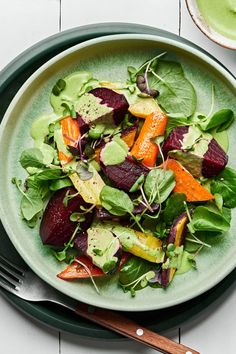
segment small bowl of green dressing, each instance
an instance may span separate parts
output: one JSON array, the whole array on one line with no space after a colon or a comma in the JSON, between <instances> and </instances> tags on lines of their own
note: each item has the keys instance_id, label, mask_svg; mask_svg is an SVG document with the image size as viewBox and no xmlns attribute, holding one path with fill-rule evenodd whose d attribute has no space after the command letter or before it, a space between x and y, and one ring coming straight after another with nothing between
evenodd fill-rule
<instances>
[{"instance_id":1,"label":"small bowl of green dressing","mask_svg":"<svg viewBox=\"0 0 236 354\"><path fill-rule=\"evenodd\" d=\"M216 43L222 46L227 48L236 50L236 0L186 0L187 7L190 14L192 18L195 23L203 33Z\"/></svg>"}]
</instances>

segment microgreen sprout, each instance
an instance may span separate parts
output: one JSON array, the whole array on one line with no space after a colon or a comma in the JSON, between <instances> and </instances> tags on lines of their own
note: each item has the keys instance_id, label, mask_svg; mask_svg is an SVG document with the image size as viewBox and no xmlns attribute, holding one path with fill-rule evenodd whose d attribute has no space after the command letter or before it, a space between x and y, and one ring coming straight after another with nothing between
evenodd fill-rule
<instances>
[{"instance_id":1,"label":"microgreen sprout","mask_svg":"<svg viewBox=\"0 0 236 354\"><path fill-rule=\"evenodd\" d=\"M75 259L75 262L84 267L84 268L88 274L96 291L100 296L100 292L96 284L93 276L90 270L87 266L86 264L85 264L81 261L77 259Z\"/></svg>"},{"instance_id":2,"label":"microgreen sprout","mask_svg":"<svg viewBox=\"0 0 236 354\"><path fill-rule=\"evenodd\" d=\"M68 202L72 199L80 194L80 192L77 192L73 194L70 194L70 190L69 189L66 193L64 198L63 201L64 206L66 207L68 206Z\"/></svg>"},{"instance_id":3,"label":"microgreen sprout","mask_svg":"<svg viewBox=\"0 0 236 354\"><path fill-rule=\"evenodd\" d=\"M54 256L60 261L62 261L66 259L67 251L68 249L72 248L74 244L74 240L77 233L81 228L80 225L80 223L78 223L71 237L68 242L64 244L64 248L60 251L52 251Z\"/></svg>"},{"instance_id":4,"label":"microgreen sprout","mask_svg":"<svg viewBox=\"0 0 236 354\"><path fill-rule=\"evenodd\" d=\"M137 279L127 284L121 284L122 287L124 291L130 290L132 298L133 297L135 296L135 288L140 284L143 289L146 285L147 285L149 280L155 277L155 272L153 271L148 271ZM131 286L131 288L129 289L128 288Z\"/></svg>"},{"instance_id":5,"label":"microgreen sprout","mask_svg":"<svg viewBox=\"0 0 236 354\"><path fill-rule=\"evenodd\" d=\"M139 67L137 71L136 70L136 75L142 71L142 69L143 69L147 66L149 66L149 68L152 63L153 62L157 59L161 58L162 56L166 55L166 52L164 52L154 57L147 61Z\"/></svg>"}]
</instances>

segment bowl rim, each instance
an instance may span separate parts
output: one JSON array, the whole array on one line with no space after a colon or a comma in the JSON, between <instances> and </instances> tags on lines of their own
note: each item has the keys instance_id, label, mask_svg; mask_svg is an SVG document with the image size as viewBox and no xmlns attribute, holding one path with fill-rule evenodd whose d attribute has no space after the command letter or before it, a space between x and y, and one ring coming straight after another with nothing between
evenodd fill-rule
<instances>
[{"instance_id":1,"label":"bowl rim","mask_svg":"<svg viewBox=\"0 0 236 354\"><path fill-rule=\"evenodd\" d=\"M212 58L201 52L197 49L191 47L187 44L178 42L176 40L154 35L144 34L116 34L95 38L73 46L58 54L44 64L31 75L22 86L13 99L8 108L3 118L0 128L0 144L8 120L15 105L27 87L49 67L64 57L74 52L84 48L102 43L114 41L135 40L141 40L166 44L184 51L196 57L205 62L222 76L236 91L236 80L228 71ZM174 306L185 302L194 298L210 289L216 285L228 275L236 266L236 261L232 261L227 263L223 271L217 278L210 280L206 286L198 291L193 295L184 294L181 298L181 300L173 299L170 301L159 307L148 303L143 305L141 309L127 307L122 304L113 306L102 304L97 305L97 301L89 301L88 304L101 307L120 311L141 312L143 311L158 310ZM75 298L72 293L65 292L64 287L52 282L49 276L35 267L33 261L28 253L24 251L24 247L15 239L13 226L7 216L7 212L4 208L2 203L0 203L0 218L6 231L8 236L18 252L33 271L45 281L58 290L67 295L73 298L84 302L85 301L84 297L80 298L78 296ZM3 199L0 191L0 199L3 200Z\"/></svg>"},{"instance_id":2,"label":"bowl rim","mask_svg":"<svg viewBox=\"0 0 236 354\"><path fill-rule=\"evenodd\" d=\"M185 0L186 6L189 13L193 21L200 30L205 35L211 40L217 44L227 49L236 50L236 40L231 39L223 35L216 31L208 25L203 16L202 16L197 4L196 0Z\"/></svg>"}]
</instances>

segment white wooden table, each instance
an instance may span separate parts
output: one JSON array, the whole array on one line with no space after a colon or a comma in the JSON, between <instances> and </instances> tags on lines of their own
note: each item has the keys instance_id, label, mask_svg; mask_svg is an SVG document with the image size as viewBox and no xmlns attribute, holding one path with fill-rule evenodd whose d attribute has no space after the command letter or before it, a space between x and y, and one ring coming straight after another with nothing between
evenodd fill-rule
<instances>
[{"instance_id":1,"label":"white wooden table","mask_svg":"<svg viewBox=\"0 0 236 354\"><path fill-rule=\"evenodd\" d=\"M35 43L51 35L63 30L82 25L101 22L129 22L145 24L161 28L182 36L189 39L208 51L216 57L236 75L236 52L224 49L211 42L196 28L187 12L184 0L98 0L0 0L0 70L18 54ZM62 333L49 329L19 312L0 296L0 354L72 354L76 353L83 354L91 353L102 354L130 354L138 352L142 354L156 353L157 352L130 341L116 341L98 340ZM186 323L179 329L168 331L166 335L182 342L197 349L204 354L236 354L236 284L234 283L221 298L192 320Z\"/></svg>"}]
</instances>

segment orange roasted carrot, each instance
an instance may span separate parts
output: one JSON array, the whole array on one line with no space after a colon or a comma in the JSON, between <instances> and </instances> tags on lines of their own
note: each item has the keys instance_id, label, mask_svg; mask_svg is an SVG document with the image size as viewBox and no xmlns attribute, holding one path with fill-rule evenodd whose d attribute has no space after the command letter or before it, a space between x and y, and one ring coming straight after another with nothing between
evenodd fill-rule
<instances>
[{"instance_id":1,"label":"orange roasted carrot","mask_svg":"<svg viewBox=\"0 0 236 354\"><path fill-rule=\"evenodd\" d=\"M81 279L88 278L89 278L91 274L93 277L105 276L104 272L99 268L94 265L90 259L85 256L80 256L76 258L78 259L77 260L86 266L89 271L89 273L86 269L86 268L79 263L75 261L71 264L66 267L63 271L56 275L58 277L64 280L69 280L83 278Z\"/></svg>"},{"instance_id":2,"label":"orange roasted carrot","mask_svg":"<svg viewBox=\"0 0 236 354\"><path fill-rule=\"evenodd\" d=\"M127 128L124 132L121 133L121 139L126 143L130 150L133 147L137 131L138 127L139 126L135 126L135 127L130 128L132 129Z\"/></svg>"},{"instance_id":3,"label":"orange roasted carrot","mask_svg":"<svg viewBox=\"0 0 236 354\"><path fill-rule=\"evenodd\" d=\"M80 134L79 124L78 124L77 120L72 118L73 117L68 116L60 121L60 123L62 130L63 142L64 140L65 145L69 145L75 147L77 147ZM66 154L61 151L59 151L59 153L58 157L62 164L66 164L72 160L72 158L71 154Z\"/></svg>"},{"instance_id":4,"label":"orange roasted carrot","mask_svg":"<svg viewBox=\"0 0 236 354\"><path fill-rule=\"evenodd\" d=\"M151 140L158 136L160 136L164 134L167 123L167 115L163 112L154 112L146 117L144 124L136 141L131 151L131 155L135 156L138 159L142 159L142 163L148 167L153 167L155 165L159 150L157 145Z\"/></svg>"},{"instance_id":5,"label":"orange roasted carrot","mask_svg":"<svg viewBox=\"0 0 236 354\"><path fill-rule=\"evenodd\" d=\"M173 191L175 192L184 193L186 196L188 202L191 202L206 201L214 199L214 196L195 179L194 178L181 164L173 159L167 159L162 165L162 167L166 166L164 167L173 171L175 175L176 183L175 187Z\"/></svg>"}]
</instances>

